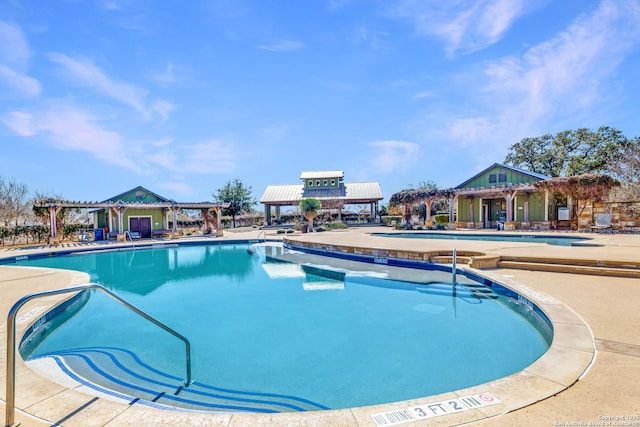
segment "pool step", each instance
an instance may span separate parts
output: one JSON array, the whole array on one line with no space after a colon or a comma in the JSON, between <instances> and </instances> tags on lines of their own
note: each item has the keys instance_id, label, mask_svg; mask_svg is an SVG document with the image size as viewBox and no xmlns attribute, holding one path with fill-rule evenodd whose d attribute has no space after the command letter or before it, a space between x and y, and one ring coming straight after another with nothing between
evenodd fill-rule
<instances>
[{"instance_id":1,"label":"pool step","mask_svg":"<svg viewBox=\"0 0 640 427\"><path fill-rule=\"evenodd\" d=\"M526 257L517 257L501 256L501 260L497 263L499 268L523 269L526 270L556 272L582 274L619 277L636 278L640 278L640 263L610 261L557 259Z\"/></svg>"},{"instance_id":2,"label":"pool step","mask_svg":"<svg viewBox=\"0 0 640 427\"><path fill-rule=\"evenodd\" d=\"M137 355L125 349L112 347L87 347L51 353L40 357L52 358L63 372L73 379L92 389L145 405L196 410L228 412L256 412L269 413L331 409L325 406L303 398L281 394L230 389L194 381L186 387L183 383L183 378L158 370L142 361Z\"/></svg>"},{"instance_id":3,"label":"pool step","mask_svg":"<svg viewBox=\"0 0 640 427\"><path fill-rule=\"evenodd\" d=\"M483 285L465 284L456 284L455 296L462 298L489 299L497 299L498 295L494 293L491 289ZM451 283L431 283L416 287L417 291L422 293L435 295L448 296L453 296L454 291Z\"/></svg>"}]
</instances>

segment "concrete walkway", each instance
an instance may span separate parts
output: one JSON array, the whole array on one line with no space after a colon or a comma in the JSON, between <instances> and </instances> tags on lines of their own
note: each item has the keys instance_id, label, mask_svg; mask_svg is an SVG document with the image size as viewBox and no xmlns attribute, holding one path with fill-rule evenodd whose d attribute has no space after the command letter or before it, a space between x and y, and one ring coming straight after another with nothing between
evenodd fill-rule
<instances>
[{"instance_id":1,"label":"concrete walkway","mask_svg":"<svg viewBox=\"0 0 640 427\"><path fill-rule=\"evenodd\" d=\"M640 279L503 269L481 270L483 275L521 290L541 300L558 322L554 341L556 358L538 362L518 375L498 381L489 388L483 385L456 395L448 394L371 409L364 408L304 414L278 414L269 416L250 414L207 414L155 410L86 394L79 386L56 384L40 376L19 360L17 371L18 406L36 417L23 413L15 415L24 427L58 424L70 426L105 425L222 425L226 426L259 425L375 425L370 414L457 397L473 392L489 390L504 401L504 405L451 417L432 418L422 423L407 423L401 425L453 425L457 424L510 425L604 425L608 422L626 422L618 425L640 425ZM468 250L513 255L640 262L640 235L589 235L599 247L564 247L541 244L474 241L426 240L373 237L371 233L390 229L354 228L341 231L286 236L304 242L379 248L414 250ZM3 318L0 331L0 363L5 364L6 340L6 314L13 303L26 293L87 282L85 274L0 265L0 314ZM19 311L22 317L18 327L18 336L32 321L61 298L35 302ZM17 250L0 250L0 258L26 255L30 253L71 249L63 248L37 247ZM223 239L255 239L260 230L226 232ZM586 331L595 339L596 352L590 351L584 340L576 341L576 336ZM543 400L519 409L518 402L535 402L538 389L544 389ZM565 366L581 365L571 373L576 377L569 382ZM268 232L268 238L283 237L274 232ZM4 421L4 405L0 405L2 417ZM0 374L3 387L6 374ZM0 396L5 397L4 386Z\"/></svg>"}]
</instances>

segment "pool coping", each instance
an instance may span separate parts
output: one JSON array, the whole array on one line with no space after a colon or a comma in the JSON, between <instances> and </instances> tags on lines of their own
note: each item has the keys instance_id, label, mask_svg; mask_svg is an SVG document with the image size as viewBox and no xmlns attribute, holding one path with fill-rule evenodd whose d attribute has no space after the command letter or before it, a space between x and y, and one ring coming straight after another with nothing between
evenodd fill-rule
<instances>
[{"instance_id":1,"label":"pool coping","mask_svg":"<svg viewBox=\"0 0 640 427\"><path fill-rule=\"evenodd\" d=\"M476 408L451 414L428 418L429 423L448 425L472 422L495 417L530 405L554 395L571 386L588 372L596 357L595 341L589 327L580 316L563 303L530 287L499 275L493 271L482 271L463 266L465 271L501 284L519 293L534 302L553 324L554 335L551 347L541 358L520 372L483 384L446 393L405 401L356 408L300 413L259 414L249 413L217 414L182 410L170 411L119 403L103 398L92 402L87 414L107 413L110 420L117 420L117 424L134 425L137 417L144 416L146 422L153 419L160 423L180 422L189 425L201 419L216 425L276 424L283 425L294 423L310 424L376 425L371 415L386 413L394 413L418 406L427 408L435 403L486 393L496 397L501 403ZM68 402L76 402L88 399L81 386L73 389L51 384L56 391L50 396L46 391L32 397L37 403L26 406L37 417L50 420L65 418L53 413L69 406ZM19 366L18 387L24 387L24 383L39 383L45 380L34 372L18 357ZM250 243L256 240L216 240L208 243ZM63 402L53 403L62 396ZM1 268L23 268L14 266ZM24 378L25 374L32 378Z\"/></svg>"}]
</instances>

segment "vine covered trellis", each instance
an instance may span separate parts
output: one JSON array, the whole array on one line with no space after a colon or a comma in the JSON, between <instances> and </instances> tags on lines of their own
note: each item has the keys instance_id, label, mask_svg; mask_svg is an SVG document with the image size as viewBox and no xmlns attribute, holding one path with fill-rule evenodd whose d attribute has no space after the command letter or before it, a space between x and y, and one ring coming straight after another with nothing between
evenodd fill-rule
<instances>
[{"instance_id":1,"label":"vine covered trellis","mask_svg":"<svg viewBox=\"0 0 640 427\"><path fill-rule=\"evenodd\" d=\"M431 208L433 204L438 201L445 200L450 201L448 200L454 196L454 189L407 189L393 194L388 202L390 206L404 206L404 213L403 217L404 221L409 222L411 215L412 207L417 205L424 204L426 208L426 217L425 222L431 221Z\"/></svg>"},{"instance_id":2,"label":"vine covered trellis","mask_svg":"<svg viewBox=\"0 0 640 427\"><path fill-rule=\"evenodd\" d=\"M536 188L548 191L553 194L570 197L578 208L574 210L572 220L576 220L580 214L585 208L589 201L602 201L607 199L611 189L621 185L620 181L605 174L583 174L581 175L562 177L558 177L547 180L541 181L535 183Z\"/></svg>"}]
</instances>

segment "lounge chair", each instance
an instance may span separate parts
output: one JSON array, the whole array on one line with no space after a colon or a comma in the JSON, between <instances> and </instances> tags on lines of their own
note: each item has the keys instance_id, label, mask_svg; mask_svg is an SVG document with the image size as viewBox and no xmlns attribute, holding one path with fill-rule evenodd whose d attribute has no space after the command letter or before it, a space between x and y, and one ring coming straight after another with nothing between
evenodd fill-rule
<instances>
[{"instance_id":1,"label":"lounge chair","mask_svg":"<svg viewBox=\"0 0 640 427\"><path fill-rule=\"evenodd\" d=\"M604 231L612 229L611 219L612 215L610 214L596 214L595 224L593 228L594 230L598 232L600 231Z\"/></svg>"}]
</instances>

